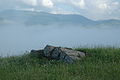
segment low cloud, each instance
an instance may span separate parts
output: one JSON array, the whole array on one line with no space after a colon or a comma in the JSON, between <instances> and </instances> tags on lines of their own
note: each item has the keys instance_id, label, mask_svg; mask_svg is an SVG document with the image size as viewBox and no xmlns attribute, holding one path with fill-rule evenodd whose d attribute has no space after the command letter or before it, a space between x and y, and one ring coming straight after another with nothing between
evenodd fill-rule
<instances>
[{"instance_id":1,"label":"low cloud","mask_svg":"<svg viewBox=\"0 0 120 80\"><path fill-rule=\"evenodd\" d=\"M71 2L76 6L82 8L80 9L84 9L86 5L85 0L79 0L81 1L79 1L73 2L75 1Z\"/></svg>"},{"instance_id":2,"label":"low cloud","mask_svg":"<svg viewBox=\"0 0 120 80\"><path fill-rule=\"evenodd\" d=\"M23 2L27 4L27 5L36 6L38 5L38 1L37 3L38 0L20 0Z\"/></svg>"},{"instance_id":3,"label":"low cloud","mask_svg":"<svg viewBox=\"0 0 120 80\"><path fill-rule=\"evenodd\" d=\"M42 2L43 6L52 8L54 5L54 3L50 0L43 0Z\"/></svg>"},{"instance_id":4,"label":"low cloud","mask_svg":"<svg viewBox=\"0 0 120 80\"><path fill-rule=\"evenodd\" d=\"M25 9L23 10L27 9L27 10L29 9L33 11L43 11L52 13L61 14L79 14L87 17L93 19L97 20L100 19L120 19L120 1L118 0L0 0L0 9Z\"/></svg>"}]
</instances>

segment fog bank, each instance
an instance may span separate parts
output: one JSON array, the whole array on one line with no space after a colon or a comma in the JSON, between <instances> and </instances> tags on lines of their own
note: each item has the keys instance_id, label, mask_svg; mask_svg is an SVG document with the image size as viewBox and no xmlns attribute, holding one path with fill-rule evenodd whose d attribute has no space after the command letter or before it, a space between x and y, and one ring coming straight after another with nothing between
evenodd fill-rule
<instances>
[{"instance_id":1,"label":"fog bank","mask_svg":"<svg viewBox=\"0 0 120 80\"><path fill-rule=\"evenodd\" d=\"M46 44L57 46L72 47L76 47L88 45L88 46L93 45L103 45L108 46L106 45L115 46L113 45L118 46L120 45L120 39L119 35L120 33L120 29L112 28L86 28L78 26L66 26L56 25L58 26L50 25L45 25L27 26L19 24L17 25L11 25L1 26L0 29L0 54L1 56L12 55L17 55L22 54L26 51L30 51L32 49L39 49L44 48Z\"/></svg>"}]
</instances>

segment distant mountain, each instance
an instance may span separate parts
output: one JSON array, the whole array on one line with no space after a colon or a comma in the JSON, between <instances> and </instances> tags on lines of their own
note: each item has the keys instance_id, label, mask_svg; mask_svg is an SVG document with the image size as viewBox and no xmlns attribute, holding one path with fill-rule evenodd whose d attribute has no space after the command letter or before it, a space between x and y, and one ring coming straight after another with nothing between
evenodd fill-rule
<instances>
[{"instance_id":1,"label":"distant mountain","mask_svg":"<svg viewBox=\"0 0 120 80\"><path fill-rule=\"evenodd\" d=\"M74 14L65 15L61 14L52 14L44 12L36 12L30 11L14 10L3 10L5 11L0 11L0 23L3 20L8 22L19 24L17 23L22 24L24 24L28 26L35 25L52 25L50 24L55 25L66 25L81 26L86 27L87 25L87 27L91 26L94 27L98 26L99 28L99 26L114 27L120 27L120 20L116 20L110 19L112 20L106 20L94 21L87 18L83 16Z\"/></svg>"},{"instance_id":2,"label":"distant mountain","mask_svg":"<svg viewBox=\"0 0 120 80\"><path fill-rule=\"evenodd\" d=\"M1 16L0 19L0 24L2 24L4 20Z\"/></svg>"},{"instance_id":3,"label":"distant mountain","mask_svg":"<svg viewBox=\"0 0 120 80\"><path fill-rule=\"evenodd\" d=\"M110 19L111 20L106 20L96 21L96 25L109 27L120 27L120 20Z\"/></svg>"}]
</instances>

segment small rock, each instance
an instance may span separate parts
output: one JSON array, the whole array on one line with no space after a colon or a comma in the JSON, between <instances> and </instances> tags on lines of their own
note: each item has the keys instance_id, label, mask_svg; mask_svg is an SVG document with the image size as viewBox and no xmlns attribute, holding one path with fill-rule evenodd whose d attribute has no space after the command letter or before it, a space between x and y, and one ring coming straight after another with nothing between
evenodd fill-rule
<instances>
[{"instance_id":1,"label":"small rock","mask_svg":"<svg viewBox=\"0 0 120 80\"><path fill-rule=\"evenodd\" d=\"M45 50L31 50L31 52L30 52L32 56L37 57L39 58L45 56L43 55L44 51Z\"/></svg>"},{"instance_id":2,"label":"small rock","mask_svg":"<svg viewBox=\"0 0 120 80\"><path fill-rule=\"evenodd\" d=\"M84 57L85 57L85 55L86 53L78 51L76 51L70 48L56 47L48 45L42 50L32 50L31 53L37 55L41 55L47 58L52 59L63 61L67 63L72 63L76 60L78 60Z\"/></svg>"}]
</instances>

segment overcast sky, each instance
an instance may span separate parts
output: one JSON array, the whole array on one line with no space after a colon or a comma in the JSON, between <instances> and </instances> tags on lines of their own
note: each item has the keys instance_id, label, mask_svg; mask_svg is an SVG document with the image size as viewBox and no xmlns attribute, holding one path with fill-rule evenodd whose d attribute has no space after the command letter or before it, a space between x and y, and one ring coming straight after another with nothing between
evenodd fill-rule
<instances>
[{"instance_id":1,"label":"overcast sky","mask_svg":"<svg viewBox=\"0 0 120 80\"><path fill-rule=\"evenodd\" d=\"M9 9L18 9L22 10L39 11L43 11L52 13L57 14L78 14L88 17L88 18L97 20L104 19L120 19L120 0L0 0L0 10Z\"/></svg>"}]
</instances>

